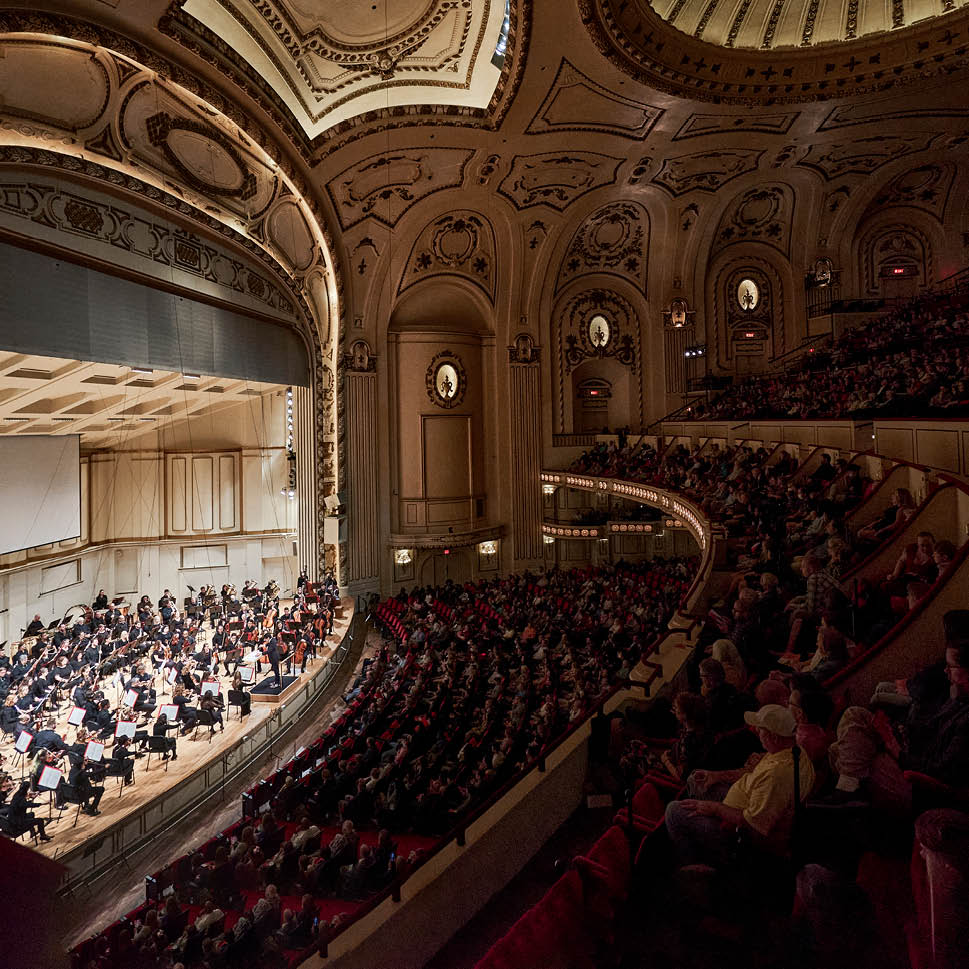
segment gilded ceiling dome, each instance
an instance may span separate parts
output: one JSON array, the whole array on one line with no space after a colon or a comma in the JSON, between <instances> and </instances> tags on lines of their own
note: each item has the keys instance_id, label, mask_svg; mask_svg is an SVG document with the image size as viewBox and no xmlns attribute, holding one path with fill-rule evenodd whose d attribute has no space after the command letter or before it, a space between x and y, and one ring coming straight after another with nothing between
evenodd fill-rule
<instances>
[{"instance_id":1,"label":"gilded ceiling dome","mask_svg":"<svg viewBox=\"0 0 969 969\"><path fill-rule=\"evenodd\" d=\"M664 20L686 34L720 46L763 50L787 47L797 47L852 40L905 27L944 15L964 4L953 0L884 0L875 3L864 0L656 0L649 5Z\"/></svg>"}]
</instances>

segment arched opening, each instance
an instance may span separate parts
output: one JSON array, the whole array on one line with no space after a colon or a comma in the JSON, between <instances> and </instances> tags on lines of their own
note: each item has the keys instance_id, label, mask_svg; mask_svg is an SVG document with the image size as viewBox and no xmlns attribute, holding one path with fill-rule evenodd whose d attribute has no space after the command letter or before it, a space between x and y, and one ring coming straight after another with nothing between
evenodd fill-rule
<instances>
[{"instance_id":1,"label":"arched opening","mask_svg":"<svg viewBox=\"0 0 969 969\"><path fill-rule=\"evenodd\" d=\"M599 433L602 429L610 427L609 407L612 396L612 388L609 382L601 378L590 378L578 384L575 391L575 399L573 404L574 416L574 425L576 433Z\"/></svg>"}]
</instances>

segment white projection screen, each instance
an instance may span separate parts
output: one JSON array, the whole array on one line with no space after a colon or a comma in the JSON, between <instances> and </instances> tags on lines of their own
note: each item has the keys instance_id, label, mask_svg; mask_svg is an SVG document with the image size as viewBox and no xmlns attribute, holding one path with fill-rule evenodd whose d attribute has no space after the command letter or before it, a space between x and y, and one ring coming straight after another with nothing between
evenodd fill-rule
<instances>
[{"instance_id":1,"label":"white projection screen","mask_svg":"<svg viewBox=\"0 0 969 969\"><path fill-rule=\"evenodd\" d=\"M81 534L81 513L79 435L48 436L24 435L15 437L0 436L0 554L74 538Z\"/></svg>"}]
</instances>

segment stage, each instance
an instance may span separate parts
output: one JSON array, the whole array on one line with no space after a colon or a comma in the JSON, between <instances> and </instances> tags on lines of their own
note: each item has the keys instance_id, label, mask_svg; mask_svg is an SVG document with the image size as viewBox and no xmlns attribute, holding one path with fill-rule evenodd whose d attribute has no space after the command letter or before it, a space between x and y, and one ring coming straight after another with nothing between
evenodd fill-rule
<instances>
[{"instance_id":1,"label":"stage","mask_svg":"<svg viewBox=\"0 0 969 969\"><path fill-rule=\"evenodd\" d=\"M46 795L35 802L35 815L48 819L47 831L53 840L47 844L21 840L66 866L68 883L104 869L183 815L272 744L277 733L289 725L319 694L332 672L331 659L337 664L345 652L344 644L354 613L353 597L343 600L331 634L315 660L309 659L302 676L286 676L284 688L277 694L252 694L251 713L240 719L240 707L225 707L223 730L202 727L177 737L177 760L163 761L159 755L146 753L134 761L134 783L125 787L117 778L107 778L98 816L77 815L75 805L62 812L51 810ZM75 729L67 725L70 704L58 719L57 730L69 744L73 741ZM160 676L156 685L159 707L167 701ZM220 686L224 699L231 684L231 677L221 676ZM12 753L13 744L4 744L4 751ZM155 716L140 730L150 729ZM252 689L258 690L271 675Z\"/></svg>"}]
</instances>

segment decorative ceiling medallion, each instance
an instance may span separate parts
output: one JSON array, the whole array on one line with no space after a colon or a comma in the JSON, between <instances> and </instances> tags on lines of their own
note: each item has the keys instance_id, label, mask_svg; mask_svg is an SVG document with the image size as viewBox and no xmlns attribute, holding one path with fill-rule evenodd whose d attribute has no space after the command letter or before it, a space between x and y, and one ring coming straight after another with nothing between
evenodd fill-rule
<instances>
[{"instance_id":1,"label":"decorative ceiling medallion","mask_svg":"<svg viewBox=\"0 0 969 969\"><path fill-rule=\"evenodd\" d=\"M660 108L618 95L589 78L563 58L560 64L557 74L542 104L526 129L526 134L539 134L552 131L596 131L638 140L645 137L665 112Z\"/></svg>"},{"instance_id":2,"label":"decorative ceiling medallion","mask_svg":"<svg viewBox=\"0 0 969 969\"><path fill-rule=\"evenodd\" d=\"M463 401L467 387L467 376L466 371L459 357L450 350L443 350L434 356L426 372L425 380L428 397L437 406L448 409L458 406Z\"/></svg>"},{"instance_id":3,"label":"decorative ceiling medallion","mask_svg":"<svg viewBox=\"0 0 969 969\"><path fill-rule=\"evenodd\" d=\"M931 213L942 220L955 176L956 169L954 165L940 162L920 166L899 174L881 189L869 207L865 217L880 209L901 205L910 205Z\"/></svg>"},{"instance_id":4,"label":"decorative ceiling medallion","mask_svg":"<svg viewBox=\"0 0 969 969\"><path fill-rule=\"evenodd\" d=\"M173 117L165 112L159 112L145 119L149 143L161 149L168 160L191 186L200 191L222 196L237 197L244 201L256 195L256 178L247 168L241 156L232 144L221 133L203 124L186 119Z\"/></svg>"},{"instance_id":5,"label":"decorative ceiling medallion","mask_svg":"<svg viewBox=\"0 0 969 969\"><path fill-rule=\"evenodd\" d=\"M560 212L588 192L603 185L613 184L622 159L590 152L578 152L549 153L527 156L515 156L510 172L500 184L499 192L511 201L518 210L542 203Z\"/></svg>"},{"instance_id":6,"label":"decorative ceiling medallion","mask_svg":"<svg viewBox=\"0 0 969 969\"><path fill-rule=\"evenodd\" d=\"M754 241L763 242L773 246L785 254L789 253L791 230L793 222L794 198L790 186L775 184L747 190L733 200L724 213L715 237L717 247L721 248L733 243Z\"/></svg>"},{"instance_id":7,"label":"decorative ceiling medallion","mask_svg":"<svg viewBox=\"0 0 969 969\"><path fill-rule=\"evenodd\" d=\"M496 286L496 256L494 231L487 219L478 212L459 210L436 219L423 230L413 247L398 288L398 293L422 279L440 275L460 275L467 278L486 293L490 301L494 302Z\"/></svg>"},{"instance_id":8,"label":"decorative ceiling medallion","mask_svg":"<svg viewBox=\"0 0 969 969\"><path fill-rule=\"evenodd\" d=\"M692 191L716 192L731 180L757 168L764 151L752 149L714 150L683 155L665 160L661 169L650 181L666 190L674 198Z\"/></svg>"},{"instance_id":9,"label":"decorative ceiling medallion","mask_svg":"<svg viewBox=\"0 0 969 969\"><path fill-rule=\"evenodd\" d=\"M441 148L398 150L374 155L348 168L327 183L327 190L343 229L347 230L368 216L392 228L412 205L434 193L463 184L465 168L473 155L473 150Z\"/></svg>"},{"instance_id":10,"label":"decorative ceiling medallion","mask_svg":"<svg viewBox=\"0 0 969 969\"><path fill-rule=\"evenodd\" d=\"M557 289L579 275L590 273L608 273L626 278L645 293L645 284L649 244L649 217L643 206L633 202L616 202L602 207L585 220L573 237L559 273Z\"/></svg>"}]
</instances>

